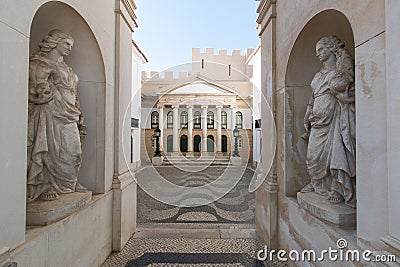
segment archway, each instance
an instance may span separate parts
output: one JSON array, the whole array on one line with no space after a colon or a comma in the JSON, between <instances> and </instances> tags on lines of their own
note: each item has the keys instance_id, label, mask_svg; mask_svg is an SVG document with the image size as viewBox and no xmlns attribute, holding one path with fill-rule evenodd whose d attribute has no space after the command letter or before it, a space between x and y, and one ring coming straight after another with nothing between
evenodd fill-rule
<instances>
[{"instance_id":1,"label":"archway","mask_svg":"<svg viewBox=\"0 0 400 267\"><path fill-rule=\"evenodd\" d=\"M227 137L226 135L222 135L221 141L222 140L221 146L222 152L227 152Z\"/></svg>"},{"instance_id":2,"label":"archway","mask_svg":"<svg viewBox=\"0 0 400 267\"><path fill-rule=\"evenodd\" d=\"M167 152L173 152L173 135L168 135L167 138Z\"/></svg>"},{"instance_id":3,"label":"archway","mask_svg":"<svg viewBox=\"0 0 400 267\"><path fill-rule=\"evenodd\" d=\"M208 135L207 138L207 152L214 152L214 136L212 135Z\"/></svg>"},{"instance_id":4,"label":"archway","mask_svg":"<svg viewBox=\"0 0 400 267\"><path fill-rule=\"evenodd\" d=\"M183 152L188 152L188 139L187 135L182 135L180 139L180 151Z\"/></svg>"},{"instance_id":5,"label":"archway","mask_svg":"<svg viewBox=\"0 0 400 267\"><path fill-rule=\"evenodd\" d=\"M30 44L29 55L36 53L40 49L38 45L46 34L53 29L59 29L71 35L74 39L74 46L70 55L65 58L66 63L70 66L79 77L78 92L80 100L82 112L85 118L85 124L87 127L87 138L82 141L82 165L79 174L79 179L80 183L95 193L102 193L106 192L105 169L110 167L111 162L107 163L105 159L105 120L106 86L105 67L101 51L95 36L91 29L85 20L75 9L64 3L56 1L52 1L44 4L38 9L32 21L30 33Z\"/></svg>"},{"instance_id":6,"label":"archway","mask_svg":"<svg viewBox=\"0 0 400 267\"><path fill-rule=\"evenodd\" d=\"M194 151L195 152L200 152L200 145L201 139L200 135L195 135L194 138L193 143L194 141L194 147L193 145Z\"/></svg>"},{"instance_id":7,"label":"archway","mask_svg":"<svg viewBox=\"0 0 400 267\"><path fill-rule=\"evenodd\" d=\"M289 129L285 132L287 143L287 155L285 162L286 166L284 190L286 196L295 196L300 189L309 182L309 178L306 166L306 159L307 145L301 137L304 132L303 120L308 102L312 92L310 84L314 76L321 68L321 63L315 55L315 46L318 40L325 36L334 35L338 36L346 45L346 47L354 57L354 41L353 32L350 23L344 14L336 10L330 9L321 12L315 16L307 23L298 36L291 50L286 70L285 79L285 101L291 109L285 112L285 129Z\"/></svg>"}]
</instances>

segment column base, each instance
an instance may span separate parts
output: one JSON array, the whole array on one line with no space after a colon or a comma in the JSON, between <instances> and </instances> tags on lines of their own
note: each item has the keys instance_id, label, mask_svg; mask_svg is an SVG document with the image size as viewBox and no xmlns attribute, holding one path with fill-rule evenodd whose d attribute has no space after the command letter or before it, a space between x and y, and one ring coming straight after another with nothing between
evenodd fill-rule
<instances>
[{"instance_id":1,"label":"column base","mask_svg":"<svg viewBox=\"0 0 400 267\"><path fill-rule=\"evenodd\" d=\"M186 157L193 157L194 156L194 152L186 152Z\"/></svg>"},{"instance_id":2,"label":"column base","mask_svg":"<svg viewBox=\"0 0 400 267\"><path fill-rule=\"evenodd\" d=\"M113 191L113 234L112 245L113 251L121 251L124 246L128 241L130 237L136 230L136 217L137 213L136 209L137 195L137 185L132 177L130 171L118 177L113 179L112 189Z\"/></svg>"},{"instance_id":3,"label":"column base","mask_svg":"<svg viewBox=\"0 0 400 267\"><path fill-rule=\"evenodd\" d=\"M161 166L163 162L164 157L162 156L158 157L153 157L151 161L154 166Z\"/></svg>"},{"instance_id":4,"label":"column base","mask_svg":"<svg viewBox=\"0 0 400 267\"><path fill-rule=\"evenodd\" d=\"M242 158L240 157L231 157L230 160L232 164L232 165L237 166L243 165L242 164Z\"/></svg>"},{"instance_id":5,"label":"column base","mask_svg":"<svg viewBox=\"0 0 400 267\"><path fill-rule=\"evenodd\" d=\"M256 191L256 205L255 209L256 225L256 229L258 237L267 245L268 249L278 249L279 242L278 237L278 197L277 184L268 180L266 180ZM259 179L264 179L265 174L259 174Z\"/></svg>"}]
</instances>

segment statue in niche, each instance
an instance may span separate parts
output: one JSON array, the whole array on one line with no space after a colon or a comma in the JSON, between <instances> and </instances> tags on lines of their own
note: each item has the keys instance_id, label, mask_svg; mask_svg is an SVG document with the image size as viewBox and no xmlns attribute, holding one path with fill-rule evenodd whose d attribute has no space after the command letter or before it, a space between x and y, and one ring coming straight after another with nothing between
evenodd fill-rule
<instances>
[{"instance_id":1,"label":"statue in niche","mask_svg":"<svg viewBox=\"0 0 400 267\"><path fill-rule=\"evenodd\" d=\"M82 114L77 90L78 78L71 68L64 61L64 57L70 54L74 41L72 37L59 30L51 30L43 39L39 45L40 51L31 57L29 63L29 95L27 147L28 157L27 184L27 203L39 198L43 200L58 200L59 194L88 191L80 185L77 180L81 162L81 140L86 134L86 127L83 123L84 119Z\"/></svg>"},{"instance_id":2,"label":"statue in niche","mask_svg":"<svg viewBox=\"0 0 400 267\"><path fill-rule=\"evenodd\" d=\"M304 120L305 133L301 136L308 141L307 156L306 160L308 172L312 181L301 190L302 193L314 192L326 196L330 203L344 203L355 208L356 204L355 178L356 174L355 147L355 97L354 74L354 62L349 51L344 48L344 44L337 36L327 36L319 40L316 45L316 55L322 63L322 68L315 75L311 83L312 95L308 103Z\"/></svg>"}]
</instances>

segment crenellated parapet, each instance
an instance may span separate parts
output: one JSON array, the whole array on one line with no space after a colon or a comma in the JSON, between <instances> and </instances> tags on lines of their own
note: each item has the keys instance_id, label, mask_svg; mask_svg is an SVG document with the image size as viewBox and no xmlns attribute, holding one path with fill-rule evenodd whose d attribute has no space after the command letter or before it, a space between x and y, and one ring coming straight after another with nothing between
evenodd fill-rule
<instances>
[{"instance_id":1,"label":"crenellated parapet","mask_svg":"<svg viewBox=\"0 0 400 267\"><path fill-rule=\"evenodd\" d=\"M168 82L182 80L188 78L191 74L190 72L184 71L175 72L173 71L166 71L162 72L152 71L143 71L141 72L142 76L142 81L153 81Z\"/></svg>"}]
</instances>

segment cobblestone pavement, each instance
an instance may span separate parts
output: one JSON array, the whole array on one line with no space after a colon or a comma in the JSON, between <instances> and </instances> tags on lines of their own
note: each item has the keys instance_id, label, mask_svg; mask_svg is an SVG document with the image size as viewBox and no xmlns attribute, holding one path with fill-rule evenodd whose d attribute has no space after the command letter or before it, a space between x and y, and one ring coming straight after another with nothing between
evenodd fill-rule
<instances>
[{"instance_id":1,"label":"cobblestone pavement","mask_svg":"<svg viewBox=\"0 0 400 267\"><path fill-rule=\"evenodd\" d=\"M103 265L103 267L125 266L130 267L156 266L175 267L216 267L231 266L239 267L243 266L247 267L260 266L286 266L285 264L276 260L263 262L256 259L256 253L263 247L260 243L253 239L203 239L171 238L131 238L127 244L121 252L112 254Z\"/></svg>"},{"instance_id":2,"label":"cobblestone pavement","mask_svg":"<svg viewBox=\"0 0 400 267\"><path fill-rule=\"evenodd\" d=\"M150 196L142 189L138 186L138 215L137 222L140 224L147 224L151 223L166 224L174 223L179 224L184 224L188 223L193 224L241 224L254 225L255 221L254 213L255 205L255 194L249 192L248 188L254 172L247 168L241 178L234 188L227 194L221 198L207 205L195 207L178 207L166 204L159 201ZM225 171L225 167L209 167L199 172L191 173L180 170L171 166L172 167L159 167L155 170L167 180L177 185L191 187L201 186L213 182ZM145 174L138 173L137 180L146 179ZM219 187L223 189L224 183Z\"/></svg>"},{"instance_id":3,"label":"cobblestone pavement","mask_svg":"<svg viewBox=\"0 0 400 267\"><path fill-rule=\"evenodd\" d=\"M103 265L103 267L120 266L130 267L137 266L193 267L254 266L286 266L285 264L276 260L263 262L256 259L256 253L265 246L256 239L254 214L255 202L255 195L247 190L253 175L253 171L246 169L241 180L223 197L207 205L195 207L178 207L163 203L151 197L142 189L138 186L138 219L138 230L130 239L121 252L112 254ZM156 167L158 174L170 182L179 185L197 187L214 181L225 171L224 167L210 167L200 172L188 172L171 167ZM140 179L149 179L149 172L141 172L136 175L140 185Z\"/></svg>"}]
</instances>

